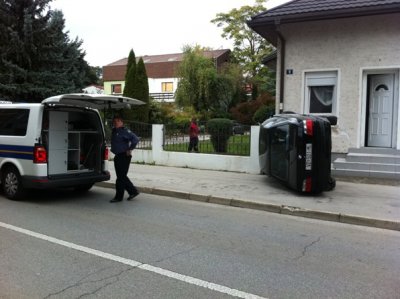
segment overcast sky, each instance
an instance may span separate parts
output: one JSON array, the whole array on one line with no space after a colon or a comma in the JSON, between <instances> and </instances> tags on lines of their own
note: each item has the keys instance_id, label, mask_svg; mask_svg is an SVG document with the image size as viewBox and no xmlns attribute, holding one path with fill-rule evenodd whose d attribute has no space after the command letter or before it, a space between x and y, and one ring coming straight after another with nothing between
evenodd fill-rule
<instances>
[{"instance_id":1,"label":"overcast sky","mask_svg":"<svg viewBox=\"0 0 400 299\"><path fill-rule=\"evenodd\" d=\"M210 22L219 13L227 13L232 9L247 5L254 5L256 0L147 0L143 1L125 0L114 0L110 1L98 0L54 0L50 4L51 9L59 9L63 11L67 29L71 39L77 37L83 40L82 48L86 53L86 61L93 66L103 66L128 56L130 49L134 50L136 56L181 53L183 45L199 45L215 49L226 48L232 48L232 43L221 37L222 29ZM268 10L290 0L267 0L264 5Z\"/></svg>"}]
</instances>

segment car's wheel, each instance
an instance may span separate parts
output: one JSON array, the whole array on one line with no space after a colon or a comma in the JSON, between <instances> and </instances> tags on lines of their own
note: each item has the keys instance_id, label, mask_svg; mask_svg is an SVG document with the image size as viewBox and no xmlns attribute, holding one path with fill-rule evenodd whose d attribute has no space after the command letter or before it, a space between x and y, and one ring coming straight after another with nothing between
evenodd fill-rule
<instances>
[{"instance_id":1,"label":"car's wheel","mask_svg":"<svg viewBox=\"0 0 400 299\"><path fill-rule=\"evenodd\" d=\"M336 186L336 180L332 177L330 177L329 181L328 179L328 183L327 190L325 191L330 191L334 189Z\"/></svg>"},{"instance_id":2,"label":"car's wheel","mask_svg":"<svg viewBox=\"0 0 400 299\"><path fill-rule=\"evenodd\" d=\"M21 180L21 177L18 171L15 167L11 166L10 166L3 171L2 181L2 185L4 193L6 197L12 200L16 200L21 199L22 196L24 192L23 193L23 188Z\"/></svg>"},{"instance_id":3,"label":"car's wheel","mask_svg":"<svg viewBox=\"0 0 400 299\"><path fill-rule=\"evenodd\" d=\"M92 183L88 184L79 185L75 187L74 188L75 191L81 193L82 193L86 192L90 190L94 184Z\"/></svg>"}]
</instances>

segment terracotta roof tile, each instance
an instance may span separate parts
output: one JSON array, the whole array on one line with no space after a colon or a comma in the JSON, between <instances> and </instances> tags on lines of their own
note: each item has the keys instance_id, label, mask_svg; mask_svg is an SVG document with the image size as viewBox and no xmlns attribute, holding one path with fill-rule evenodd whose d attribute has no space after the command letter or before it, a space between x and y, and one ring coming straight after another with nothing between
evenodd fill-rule
<instances>
[{"instance_id":1,"label":"terracotta roof tile","mask_svg":"<svg viewBox=\"0 0 400 299\"><path fill-rule=\"evenodd\" d=\"M396 4L400 4L400 0L335 0L331 1L323 0L295 0L287 3L266 11L262 13L254 18L263 18L268 17L301 14L313 12L326 12L339 10L354 9L369 8L380 7L385 5Z\"/></svg>"},{"instance_id":2,"label":"terracotta roof tile","mask_svg":"<svg viewBox=\"0 0 400 299\"><path fill-rule=\"evenodd\" d=\"M143 58L144 63L156 63L163 62L182 61L183 57L183 53L174 53L176 54L171 54L151 55L147 55L136 57L137 62L140 58ZM212 57L217 58L225 53L231 51L228 49L222 49L220 50L204 51L204 55L211 58ZM107 65L106 66L122 65L126 65L127 63L128 58L124 58Z\"/></svg>"},{"instance_id":3,"label":"terracotta roof tile","mask_svg":"<svg viewBox=\"0 0 400 299\"><path fill-rule=\"evenodd\" d=\"M400 0L294 0L263 12L252 17L248 24L250 27L274 45L277 45L277 25L288 23L293 23L320 20L344 18L396 13L400 12Z\"/></svg>"},{"instance_id":4,"label":"terracotta roof tile","mask_svg":"<svg viewBox=\"0 0 400 299\"><path fill-rule=\"evenodd\" d=\"M172 78L176 77L176 71L180 61L183 59L183 53L175 53L177 54L149 55L142 56L145 65L147 76L150 78ZM103 67L103 81L123 81L125 78L126 69L128 58L124 58L107 65ZM220 65L228 60L230 51L229 49L220 49L222 50L205 51L204 54L206 57L215 58L217 61L217 65ZM137 61L141 58L140 57L136 57Z\"/></svg>"}]
</instances>

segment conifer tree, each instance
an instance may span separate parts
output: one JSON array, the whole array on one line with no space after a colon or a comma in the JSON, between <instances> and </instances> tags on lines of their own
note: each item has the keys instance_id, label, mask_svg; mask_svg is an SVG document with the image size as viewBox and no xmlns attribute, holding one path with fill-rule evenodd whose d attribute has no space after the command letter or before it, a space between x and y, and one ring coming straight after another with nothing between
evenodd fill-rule
<instances>
[{"instance_id":1,"label":"conifer tree","mask_svg":"<svg viewBox=\"0 0 400 299\"><path fill-rule=\"evenodd\" d=\"M131 49L129 53L127 67L125 77L125 85L123 93L124 96L134 98L134 87L136 76L136 58L133 49Z\"/></svg>"},{"instance_id":2,"label":"conifer tree","mask_svg":"<svg viewBox=\"0 0 400 299\"><path fill-rule=\"evenodd\" d=\"M137 65L136 70L136 76L134 84L134 98L143 101L146 105L135 106L134 110L135 120L143 122L148 122L149 116L149 91L148 78L144 62L142 58L140 58Z\"/></svg>"},{"instance_id":3,"label":"conifer tree","mask_svg":"<svg viewBox=\"0 0 400 299\"><path fill-rule=\"evenodd\" d=\"M0 98L15 101L38 102L49 96L57 94L73 92L80 92L83 87L90 68L84 58L85 54L80 48L83 41L76 39L71 41L68 36L68 32L64 32L65 22L62 12L49 9L49 3L53 0L2 0L0 4Z\"/></svg>"}]
</instances>

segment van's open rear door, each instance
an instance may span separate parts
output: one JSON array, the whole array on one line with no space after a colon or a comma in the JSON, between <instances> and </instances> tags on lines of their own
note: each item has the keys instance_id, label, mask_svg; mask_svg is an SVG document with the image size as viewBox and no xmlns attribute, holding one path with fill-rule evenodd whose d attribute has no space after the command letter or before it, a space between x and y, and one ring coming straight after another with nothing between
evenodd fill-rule
<instances>
[{"instance_id":1,"label":"van's open rear door","mask_svg":"<svg viewBox=\"0 0 400 299\"><path fill-rule=\"evenodd\" d=\"M109 108L116 109L130 108L131 106L140 105L144 105L145 103L139 100L127 97L99 94L75 94L67 94L54 96L46 99L41 102L47 104L62 104L74 106L84 107L88 107L96 109L105 109Z\"/></svg>"}]
</instances>

